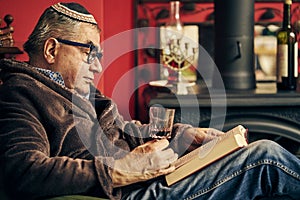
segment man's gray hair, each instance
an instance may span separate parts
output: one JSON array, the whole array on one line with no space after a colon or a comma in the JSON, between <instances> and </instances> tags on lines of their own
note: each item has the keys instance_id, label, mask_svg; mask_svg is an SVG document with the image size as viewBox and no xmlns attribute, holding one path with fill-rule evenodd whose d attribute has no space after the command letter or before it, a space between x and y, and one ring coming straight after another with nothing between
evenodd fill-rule
<instances>
[{"instance_id":1,"label":"man's gray hair","mask_svg":"<svg viewBox=\"0 0 300 200\"><path fill-rule=\"evenodd\" d=\"M56 38L70 39L71 40L77 38L80 33L79 30L79 25L86 22L79 21L69 17L69 16L61 14L51 7L48 7L44 12L39 19L38 22L33 31L30 35L28 39L23 46L25 51L26 51L31 59L34 55L41 54L43 51L44 44L47 39L51 37ZM100 31L98 26L95 24L88 23L92 26L96 26L100 33Z\"/></svg>"}]
</instances>

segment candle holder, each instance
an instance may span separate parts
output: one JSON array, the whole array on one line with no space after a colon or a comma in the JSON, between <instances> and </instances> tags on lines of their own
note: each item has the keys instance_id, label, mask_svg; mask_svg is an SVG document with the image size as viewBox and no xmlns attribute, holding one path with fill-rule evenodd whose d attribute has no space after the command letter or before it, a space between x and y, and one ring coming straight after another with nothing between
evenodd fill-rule
<instances>
[{"instance_id":1,"label":"candle holder","mask_svg":"<svg viewBox=\"0 0 300 200\"><path fill-rule=\"evenodd\" d=\"M168 47L162 49L161 54L161 58L163 66L168 68L176 73L177 75L176 79L169 79L169 82L177 87L177 94L187 94L187 87L192 84L190 84L184 77L182 73L182 71L183 71L194 65L194 61L196 60L196 57L198 50L197 48L193 47L190 48L188 43L181 44L181 40L172 40L172 41L168 46Z\"/></svg>"},{"instance_id":2,"label":"candle holder","mask_svg":"<svg viewBox=\"0 0 300 200\"><path fill-rule=\"evenodd\" d=\"M169 73L167 74L169 83L175 85L177 88L176 94L187 94L187 88L190 84L184 77L182 73L185 70L194 65L197 56L198 48L194 47L191 47L188 36L186 38L184 31L184 27L181 22L180 17L180 1L170 1L170 19L161 30L162 31L161 36L161 59L162 65L166 68L171 69L168 71L175 72L175 77Z\"/></svg>"}]
</instances>

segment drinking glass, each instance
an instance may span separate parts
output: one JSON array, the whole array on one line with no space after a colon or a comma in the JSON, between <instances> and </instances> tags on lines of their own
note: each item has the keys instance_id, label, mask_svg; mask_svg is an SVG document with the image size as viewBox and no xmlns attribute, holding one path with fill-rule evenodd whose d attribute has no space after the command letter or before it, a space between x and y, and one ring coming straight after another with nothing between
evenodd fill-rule
<instances>
[{"instance_id":1,"label":"drinking glass","mask_svg":"<svg viewBox=\"0 0 300 200\"><path fill-rule=\"evenodd\" d=\"M149 127L150 133L150 137L158 139L166 138L169 139L171 138L171 133L173 125L174 117L175 113L175 109L170 109L162 107L150 107L149 114L150 122Z\"/></svg>"}]
</instances>

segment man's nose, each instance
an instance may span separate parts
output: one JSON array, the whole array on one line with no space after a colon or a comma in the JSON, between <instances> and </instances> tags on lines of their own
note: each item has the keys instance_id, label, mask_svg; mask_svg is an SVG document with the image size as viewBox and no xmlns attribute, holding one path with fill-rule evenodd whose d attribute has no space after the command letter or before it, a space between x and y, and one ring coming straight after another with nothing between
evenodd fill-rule
<instances>
[{"instance_id":1,"label":"man's nose","mask_svg":"<svg viewBox=\"0 0 300 200\"><path fill-rule=\"evenodd\" d=\"M94 63L91 63L90 67L91 71L95 72L93 73L98 73L102 72L102 68L103 69L100 61L97 57L93 62Z\"/></svg>"}]
</instances>

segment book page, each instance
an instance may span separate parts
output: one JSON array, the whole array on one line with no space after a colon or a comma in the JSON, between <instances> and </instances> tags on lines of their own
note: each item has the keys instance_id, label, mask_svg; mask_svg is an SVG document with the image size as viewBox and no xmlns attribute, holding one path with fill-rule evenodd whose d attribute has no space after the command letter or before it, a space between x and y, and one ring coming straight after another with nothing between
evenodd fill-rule
<instances>
[{"instance_id":1,"label":"book page","mask_svg":"<svg viewBox=\"0 0 300 200\"><path fill-rule=\"evenodd\" d=\"M209 154L209 153L219 141L224 139L227 137L228 137L233 134L239 134L243 136L245 138L247 138L247 134L246 136L247 130L241 125L239 125L231 129L225 133L224 134L224 135L217 137L210 141L202 145L196 149L181 157L172 164L177 168L183 165L188 162L196 156L199 156L199 158L203 158Z\"/></svg>"}]
</instances>

